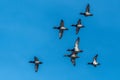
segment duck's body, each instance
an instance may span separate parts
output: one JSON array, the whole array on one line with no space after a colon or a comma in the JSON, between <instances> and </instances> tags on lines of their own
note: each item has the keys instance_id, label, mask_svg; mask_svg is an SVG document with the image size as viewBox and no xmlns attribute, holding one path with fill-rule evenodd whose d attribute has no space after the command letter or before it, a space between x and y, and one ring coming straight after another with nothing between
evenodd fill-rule
<instances>
[{"instance_id":1,"label":"duck's body","mask_svg":"<svg viewBox=\"0 0 120 80\"><path fill-rule=\"evenodd\" d=\"M35 64L35 72L37 72L39 67L39 64L42 64L42 62L40 62L38 58L35 56L34 57L34 61L29 61L29 63L31 63Z\"/></svg>"},{"instance_id":2,"label":"duck's body","mask_svg":"<svg viewBox=\"0 0 120 80\"><path fill-rule=\"evenodd\" d=\"M90 62L87 64L93 65L95 67L101 64L97 62L97 60L98 54L94 56L93 61L94 62Z\"/></svg>"},{"instance_id":3,"label":"duck's body","mask_svg":"<svg viewBox=\"0 0 120 80\"><path fill-rule=\"evenodd\" d=\"M79 14L86 16L86 17L91 16L93 16L92 12L91 14L90 11L90 5L88 4L84 13L82 12Z\"/></svg>"},{"instance_id":4,"label":"duck's body","mask_svg":"<svg viewBox=\"0 0 120 80\"><path fill-rule=\"evenodd\" d=\"M78 24L74 24L70 25L76 27L76 34L78 34L80 29L84 27L81 23L81 19L79 19L77 23Z\"/></svg>"},{"instance_id":5,"label":"duck's body","mask_svg":"<svg viewBox=\"0 0 120 80\"><path fill-rule=\"evenodd\" d=\"M64 30L68 30L68 28L64 27L64 22L65 21L61 20L60 25L59 27L54 27L54 29L58 29L59 31L59 39L61 39L63 35Z\"/></svg>"},{"instance_id":6,"label":"duck's body","mask_svg":"<svg viewBox=\"0 0 120 80\"><path fill-rule=\"evenodd\" d=\"M69 56L68 54L63 56L68 57L70 58L73 65L75 66L76 64L76 60L75 62L76 58L79 58L79 56L76 56L78 55L74 52L72 52Z\"/></svg>"}]
</instances>

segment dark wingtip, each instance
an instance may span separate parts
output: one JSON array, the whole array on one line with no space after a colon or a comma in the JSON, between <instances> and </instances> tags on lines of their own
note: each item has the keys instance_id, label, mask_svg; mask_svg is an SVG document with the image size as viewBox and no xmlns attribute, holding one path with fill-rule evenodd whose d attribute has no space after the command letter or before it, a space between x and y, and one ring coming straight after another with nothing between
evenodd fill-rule
<instances>
[{"instance_id":1,"label":"dark wingtip","mask_svg":"<svg viewBox=\"0 0 120 80\"><path fill-rule=\"evenodd\" d=\"M77 64L73 64L74 68L76 65Z\"/></svg>"},{"instance_id":2,"label":"dark wingtip","mask_svg":"<svg viewBox=\"0 0 120 80\"><path fill-rule=\"evenodd\" d=\"M76 32L76 36L78 33L79 32Z\"/></svg>"},{"instance_id":3,"label":"dark wingtip","mask_svg":"<svg viewBox=\"0 0 120 80\"><path fill-rule=\"evenodd\" d=\"M58 27L53 27L53 29L58 29Z\"/></svg>"},{"instance_id":4,"label":"dark wingtip","mask_svg":"<svg viewBox=\"0 0 120 80\"><path fill-rule=\"evenodd\" d=\"M34 63L34 61L29 61L29 63Z\"/></svg>"},{"instance_id":5,"label":"dark wingtip","mask_svg":"<svg viewBox=\"0 0 120 80\"><path fill-rule=\"evenodd\" d=\"M67 49L67 51L74 51L71 49Z\"/></svg>"},{"instance_id":6,"label":"dark wingtip","mask_svg":"<svg viewBox=\"0 0 120 80\"><path fill-rule=\"evenodd\" d=\"M36 56L34 56L34 59L38 57Z\"/></svg>"},{"instance_id":7,"label":"dark wingtip","mask_svg":"<svg viewBox=\"0 0 120 80\"><path fill-rule=\"evenodd\" d=\"M96 54L96 58L98 55L99 54Z\"/></svg>"},{"instance_id":8,"label":"dark wingtip","mask_svg":"<svg viewBox=\"0 0 120 80\"><path fill-rule=\"evenodd\" d=\"M77 25L73 24L71 26L73 27Z\"/></svg>"},{"instance_id":9,"label":"dark wingtip","mask_svg":"<svg viewBox=\"0 0 120 80\"><path fill-rule=\"evenodd\" d=\"M75 26L73 24L70 26Z\"/></svg>"},{"instance_id":10,"label":"dark wingtip","mask_svg":"<svg viewBox=\"0 0 120 80\"><path fill-rule=\"evenodd\" d=\"M67 57L66 53L64 56L65 57Z\"/></svg>"},{"instance_id":11,"label":"dark wingtip","mask_svg":"<svg viewBox=\"0 0 120 80\"><path fill-rule=\"evenodd\" d=\"M88 65L89 65L93 64L89 62Z\"/></svg>"},{"instance_id":12,"label":"dark wingtip","mask_svg":"<svg viewBox=\"0 0 120 80\"><path fill-rule=\"evenodd\" d=\"M84 24L82 27L83 28L85 28Z\"/></svg>"},{"instance_id":13,"label":"dark wingtip","mask_svg":"<svg viewBox=\"0 0 120 80\"><path fill-rule=\"evenodd\" d=\"M66 30L69 30L67 27Z\"/></svg>"},{"instance_id":14,"label":"dark wingtip","mask_svg":"<svg viewBox=\"0 0 120 80\"><path fill-rule=\"evenodd\" d=\"M59 39L62 39L62 37L59 37Z\"/></svg>"},{"instance_id":15,"label":"dark wingtip","mask_svg":"<svg viewBox=\"0 0 120 80\"><path fill-rule=\"evenodd\" d=\"M85 14L81 12L80 15L84 15Z\"/></svg>"},{"instance_id":16,"label":"dark wingtip","mask_svg":"<svg viewBox=\"0 0 120 80\"><path fill-rule=\"evenodd\" d=\"M63 19L61 19L61 22L63 22Z\"/></svg>"},{"instance_id":17,"label":"dark wingtip","mask_svg":"<svg viewBox=\"0 0 120 80\"><path fill-rule=\"evenodd\" d=\"M87 6L88 7L91 5L88 3Z\"/></svg>"},{"instance_id":18,"label":"dark wingtip","mask_svg":"<svg viewBox=\"0 0 120 80\"><path fill-rule=\"evenodd\" d=\"M88 15L91 16L93 16L93 14ZM88 17L87 15L86 17Z\"/></svg>"},{"instance_id":19,"label":"dark wingtip","mask_svg":"<svg viewBox=\"0 0 120 80\"><path fill-rule=\"evenodd\" d=\"M78 55L77 58L80 58Z\"/></svg>"},{"instance_id":20,"label":"dark wingtip","mask_svg":"<svg viewBox=\"0 0 120 80\"><path fill-rule=\"evenodd\" d=\"M78 40L80 40L79 36L77 39Z\"/></svg>"},{"instance_id":21,"label":"dark wingtip","mask_svg":"<svg viewBox=\"0 0 120 80\"><path fill-rule=\"evenodd\" d=\"M40 64L43 64L43 62L40 62Z\"/></svg>"},{"instance_id":22,"label":"dark wingtip","mask_svg":"<svg viewBox=\"0 0 120 80\"><path fill-rule=\"evenodd\" d=\"M101 63L98 63L98 65L101 65Z\"/></svg>"},{"instance_id":23,"label":"dark wingtip","mask_svg":"<svg viewBox=\"0 0 120 80\"><path fill-rule=\"evenodd\" d=\"M65 53L64 57L70 57L70 55L66 54Z\"/></svg>"},{"instance_id":24,"label":"dark wingtip","mask_svg":"<svg viewBox=\"0 0 120 80\"><path fill-rule=\"evenodd\" d=\"M69 49L65 50L68 51L69 51Z\"/></svg>"},{"instance_id":25,"label":"dark wingtip","mask_svg":"<svg viewBox=\"0 0 120 80\"><path fill-rule=\"evenodd\" d=\"M78 21L81 21L81 19L78 19Z\"/></svg>"},{"instance_id":26,"label":"dark wingtip","mask_svg":"<svg viewBox=\"0 0 120 80\"><path fill-rule=\"evenodd\" d=\"M80 52L83 52L83 50L80 50Z\"/></svg>"}]
</instances>

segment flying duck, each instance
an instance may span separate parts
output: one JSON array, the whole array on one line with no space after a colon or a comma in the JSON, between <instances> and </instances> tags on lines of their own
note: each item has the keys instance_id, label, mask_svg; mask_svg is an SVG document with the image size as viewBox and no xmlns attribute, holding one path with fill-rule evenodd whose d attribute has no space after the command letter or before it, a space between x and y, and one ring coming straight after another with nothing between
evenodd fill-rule
<instances>
[{"instance_id":1,"label":"flying duck","mask_svg":"<svg viewBox=\"0 0 120 80\"><path fill-rule=\"evenodd\" d=\"M64 57L69 57L70 58L73 65L74 66L76 66L76 60L75 62L76 58L79 58L79 56L76 56L78 55L74 52L70 53L72 54L65 54Z\"/></svg>"},{"instance_id":2,"label":"flying duck","mask_svg":"<svg viewBox=\"0 0 120 80\"><path fill-rule=\"evenodd\" d=\"M95 67L101 64L97 62L97 60L98 54L96 54L93 59L93 62L90 62L87 64L92 65Z\"/></svg>"},{"instance_id":3,"label":"flying duck","mask_svg":"<svg viewBox=\"0 0 120 80\"><path fill-rule=\"evenodd\" d=\"M66 51L71 51L76 53L76 54L80 52L82 52L84 51L79 49L79 44L80 38L78 37L75 42L74 47L73 49L69 49Z\"/></svg>"},{"instance_id":4,"label":"flying duck","mask_svg":"<svg viewBox=\"0 0 120 80\"><path fill-rule=\"evenodd\" d=\"M80 29L81 28L85 27L81 24L81 19L79 19L77 23L78 24L73 24L70 26L76 27L76 34L78 34Z\"/></svg>"},{"instance_id":5,"label":"flying duck","mask_svg":"<svg viewBox=\"0 0 120 80\"><path fill-rule=\"evenodd\" d=\"M31 63L35 64L35 72L37 72L39 67L39 64L42 64L42 62L40 62L38 58L35 56L34 57L34 61L29 61L29 63Z\"/></svg>"},{"instance_id":6,"label":"flying duck","mask_svg":"<svg viewBox=\"0 0 120 80\"><path fill-rule=\"evenodd\" d=\"M85 17L89 16L93 16L92 12L91 14L90 11L90 5L88 4L86 8L86 11L83 13L79 13L82 15L87 16Z\"/></svg>"},{"instance_id":7,"label":"flying duck","mask_svg":"<svg viewBox=\"0 0 120 80\"><path fill-rule=\"evenodd\" d=\"M68 30L68 28L64 27L64 22L65 21L61 20L60 25L59 27L53 27L53 29L58 29L59 31L59 39L61 39L63 35L64 30Z\"/></svg>"}]
</instances>

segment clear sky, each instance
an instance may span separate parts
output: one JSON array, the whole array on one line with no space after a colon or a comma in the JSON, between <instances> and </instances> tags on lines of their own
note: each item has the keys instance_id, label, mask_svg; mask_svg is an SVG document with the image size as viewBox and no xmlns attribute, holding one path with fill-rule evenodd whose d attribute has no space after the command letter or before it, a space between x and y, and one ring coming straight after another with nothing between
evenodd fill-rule
<instances>
[{"instance_id":1,"label":"clear sky","mask_svg":"<svg viewBox=\"0 0 120 80\"><path fill-rule=\"evenodd\" d=\"M120 16L120 9L119 0L62 0L0 0L0 80L120 80L119 71L120 73L120 57L119 59L120 53L120 24L119 20ZM75 68L72 65L69 58L64 58L63 55L70 52L65 51L69 48L72 48L77 37L80 37L80 48L85 52L79 54L80 58L76 60L77 64ZM59 40L57 31L52 29L54 26L58 26L61 19L63 19L67 28L69 28L69 31L65 31L63 38ZM33 60L33 56L37 56L43 63L43 64L39 66L38 74L34 72L34 65L28 63L29 60ZM72 23L76 23L78 19L82 19L82 23L84 24L85 28L81 29L78 35L75 34L75 29L70 26ZM84 11L86 6L89 2L91 8L91 12L95 15L92 17L85 17L78 14ZM98 53L98 61L102 64L95 68L93 66L87 65L87 61L88 62L92 61L92 57Z\"/></svg>"}]
</instances>

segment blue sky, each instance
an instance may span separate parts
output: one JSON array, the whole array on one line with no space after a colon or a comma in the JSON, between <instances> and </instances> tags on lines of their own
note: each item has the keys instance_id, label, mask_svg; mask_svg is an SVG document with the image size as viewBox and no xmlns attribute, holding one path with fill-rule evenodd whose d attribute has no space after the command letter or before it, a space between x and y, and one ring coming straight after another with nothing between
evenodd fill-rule
<instances>
[{"instance_id":1,"label":"blue sky","mask_svg":"<svg viewBox=\"0 0 120 80\"><path fill-rule=\"evenodd\" d=\"M119 55L120 39L119 35L120 33L120 22L119 24L120 13L119 9L120 7L119 3L120 1L116 0L109 0L109 2L104 0L68 0L12 0L0 0L0 80L102 80L119 80L120 78L118 75L120 71L119 67L120 67L119 61L120 61ZM72 48L77 37L80 37L80 47L84 52L81 54L79 54L80 58L76 60L77 63L76 67L73 67L69 59L62 56L65 54L70 54L65 49ZM61 19L63 19L67 28L69 28L69 31L65 31L63 38L60 41L58 38L58 32L52 29L54 26L58 26ZM44 64L39 66L39 72L37 73L34 72L34 65L28 63L29 60L33 60L33 56L37 56ZM78 35L75 34L75 29L70 26L72 23L76 23L79 18L82 19L82 22L85 26L85 28L81 29ZM91 12L95 15L92 17L85 17L78 14L83 11L88 3L89 3L91 7ZM95 68L92 66L87 65L87 62L91 61L93 56L98 53L98 60L101 64L99 67Z\"/></svg>"}]
</instances>

